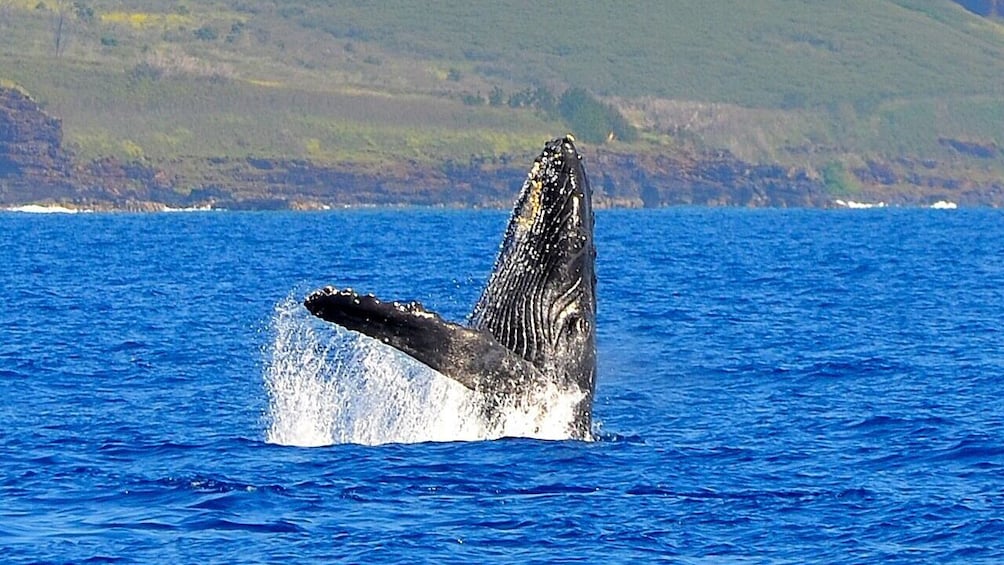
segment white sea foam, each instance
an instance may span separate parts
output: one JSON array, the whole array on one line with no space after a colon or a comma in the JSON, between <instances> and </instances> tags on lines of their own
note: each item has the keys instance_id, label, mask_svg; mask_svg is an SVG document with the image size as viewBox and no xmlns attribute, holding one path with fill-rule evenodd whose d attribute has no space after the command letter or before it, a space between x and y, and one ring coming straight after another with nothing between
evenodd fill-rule
<instances>
[{"instance_id":1,"label":"white sea foam","mask_svg":"<svg viewBox=\"0 0 1004 565\"><path fill-rule=\"evenodd\" d=\"M66 214L74 214L87 210L82 210L54 205L46 205L30 204L28 205L17 206L7 208L5 211L26 213L47 214L59 213Z\"/></svg>"},{"instance_id":2,"label":"white sea foam","mask_svg":"<svg viewBox=\"0 0 1004 565\"><path fill-rule=\"evenodd\" d=\"M954 202L941 200L931 204L930 208L935 209L957 209L958 205Z\"/></svg>"},{"instance_id":3,"label":"white sea foam","mask_svg":"<svg viewBox=\"0 0 1004 565\"><path fill-rule=\"evenodd\" d=\"M169 207L165 206L162 210L164 212L197 212L218 211L222 210L213 207L212 205L206 204L206 205L187 207L179 208Z\"/></svg>"},{"instance_id":4,"label":"white sea foam","mask_svg":"<svg viewBox=\"0 0 1004 565\"><path fill-rule=\"evenodd\" d=\"M574 407L583 394L550 387L525 399L512 399L497 422L486 422L479 395L384 344L315 319L291 296L276 306L272 324L272 341L267 352L264 379L269 401L266 440L271 443L300 446L318 446L340 443L376 444L433 441L465 441L513 437L531 437L543 439L569 439Z\"/></svg>"},{"instance_id":5,"label":"white sea foam","mask_svg":"<svg viewBox=\"0 0 1004 565\"><path fill-rule=\"evenodd\" d=\"M885 208L888 205L884 202L871 203L852 201L853 200L848 201L838 199L833 202L839 206L854 209Z\"/></svg>"}]
</instances>

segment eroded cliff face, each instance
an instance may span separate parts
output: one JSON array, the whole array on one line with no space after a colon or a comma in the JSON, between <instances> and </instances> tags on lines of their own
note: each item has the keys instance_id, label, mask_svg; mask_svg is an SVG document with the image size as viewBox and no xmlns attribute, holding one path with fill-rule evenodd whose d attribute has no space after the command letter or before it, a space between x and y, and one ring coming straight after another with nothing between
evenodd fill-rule
<instances>
[{"instance_id":1,"label":"eroded cliff face","mask_svg":"<svg viewBox=\"0 0 1004 565\"><path fill-rule=\"evenodd\" d=\"M147 210L160 208L184 199L173 190L160 171L140 163L124 163L110 158L80 164L64 146L61 120L45 112L31 96L19 88L0 87L0 206L40 203L56 203L91 208Z\"/></svg>"},{"instance_id":2,"label":"eroded cliff face","mask_svg":"<svg viewBox=\"0 0 1004 565\"><path fill-rule=\"evenodd\" d=\"M254 208L311 208L354 205L400 205L509 208L524 181L529 159L472 160L435 166L398 161L376 170L356 170L351 166L319 166L303 161L269 160L219 160L212 166L216 179L189 194L192 205L202 202L233 209ZM629 207L633 208L691 205L755 207L818 207L831 205L833 198L827 194L821 182L810 178L804 171L787 169L776 165L752 165L725 154L706 156L634 155L583 147L582 152L594 191L594 202L597 207Z\"/></svg>"},{"instance_id":3,"label":"eroded cliff face","mask_svg":"<svg viewBox=\"0 0 1004 565\"><path fill-rule=\"evenodd\" d=\"M811 178L804 170L787 168L776 165L760 165L744 162L724 152L701 155L680 153L672 155L662 154L630 155L601 150L592 155L587 153L594 189L598 194L601 205L639 207L658 207L684 205L755 207L817 207L830 205L832 199L819 180Z\"/></svg>"},{"instance_id":4,"label":"eroded cliff face","mask_svg":"<svg viewBox=\"0 0 1004 565\"><path fill-rule=\"evenodd\" d=\"M34 100L21 90L14 88L0 88L0 201L7 200L28 199L41 194L70 194L72 187L72 160L62 148L62 128L60 120L45 113Z\"/></svg>"}]
</instances>

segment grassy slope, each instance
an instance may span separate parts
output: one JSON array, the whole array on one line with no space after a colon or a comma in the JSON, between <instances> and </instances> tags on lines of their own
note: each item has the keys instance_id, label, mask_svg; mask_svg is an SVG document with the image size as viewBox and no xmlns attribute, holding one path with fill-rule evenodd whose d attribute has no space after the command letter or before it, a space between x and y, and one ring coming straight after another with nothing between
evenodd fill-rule
<instances>
[{"instance_id":1,"label":"grassy slope","mask_svg":"<svg viewBox=\"0 0 1004 565\"><path fill-rule=\"evenodd\" d=\"M647 132L633 151L690 141L729 148L744 157L820 167L833 159L853 163L875 155L936 158L949 166L992 176L1004 168L1004 157L988 162L963 159L937 142L940 136L1004 144L1004 27L970 15L947 0L746 1L602 2L583 4L466 1L290 2L259 0L146 1L98 0L81 3L93 10L93 17L67 17L66 49L56 58L53 38L59 7L72 4L50 0L43 10L36 0L0 0L0 77L19 82L63 119L67 138L84 157L112 154L162 162L186 156L257 156L379 163L390 156L432 161L482 154L525 153L565 126L537 111L462 105L462 93L487 93L496 85L509 93L540 84L558 92L573 84L616 99ZM205 27L216 36L198 40L195 31Z\"/></svg>"},{"instance_id":2,"label":"grassy slope","mask_svg":"<svg viewBox=\"0 0 1004 565\"><path fill-rule=\"evenodd\" d=\"M481 70L527 82L542 79L581 85L603 94L630 96L653 95L670 98L734 103L746 106L779 107L787 102L814 105L844 102L866 102L885 97L986 93L990 81L1000 81L1000 56L1004 54L1001 31L948 3L926 0L920 2L861 0L828 3L791 0L725 1L681 0L673 2L605 2L573 7L560 3L539 3L529 12L524 2L497 1L490 17L480 17L485 10L462 0L436 2L422 8L406 0L398 0L375 6L361 3L353 8L308 11L304 18L348 36L364 36L402 51L424 53L450 60L472 60Z\"/></svg>"}]
</instances>

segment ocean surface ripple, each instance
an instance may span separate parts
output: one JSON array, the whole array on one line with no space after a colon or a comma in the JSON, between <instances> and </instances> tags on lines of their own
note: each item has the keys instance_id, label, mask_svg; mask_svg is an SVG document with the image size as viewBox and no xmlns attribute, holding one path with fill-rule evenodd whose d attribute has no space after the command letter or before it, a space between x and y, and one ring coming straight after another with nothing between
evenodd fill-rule
<instances>
[{"instance_id":1,"label":"ocean surface ripple","mask_svg":"<svg viewBox=\"0 0 1004 565\"><path fill-rule=\"evenodd\" d=\"M674 562L827 563L996 563L1004 561L1004 255L1004 213L990 210L887 210L715 210L601 211L597 217L599 336L596 442L567 441L536 414L524 427L486 433L471 418L461 389L367 341L305 317L296 304L306 292L329 283L392 299L416 300L454 320L464 320L492 264L507 214L487 211L358 210L317 213L80 214L71 216L0 213L0 461L0 557L11 563L362 562L620 562L664 558Z\"/></svg>"}]
</instances>

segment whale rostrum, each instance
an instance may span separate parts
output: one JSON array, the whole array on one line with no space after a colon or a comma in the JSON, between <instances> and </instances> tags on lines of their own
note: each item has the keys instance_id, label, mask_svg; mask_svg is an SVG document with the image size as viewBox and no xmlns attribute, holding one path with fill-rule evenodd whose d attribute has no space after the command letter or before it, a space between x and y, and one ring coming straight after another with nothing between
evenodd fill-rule
<instances>
[{"instance_id":1,"label":"whale rostrum","mask_svg":"<svg viewBox=\"0 0 1004 565\"><path fill-rule=\"evenodd\" d=\"M570 135L550 141L534 161L516 201L495 265L483 292L466 325L448 321L417 303L384 302L373 296L327 287L310 294L303 304L315 316L384 342L481 395L488 419L502 417L496 407L549 386L581 392L570 427L570 436L579 439L590 438L596 374L595 332L596 322L594 219L591 202L591 190L582 160Z\"/></svg>"}]
</instances>

